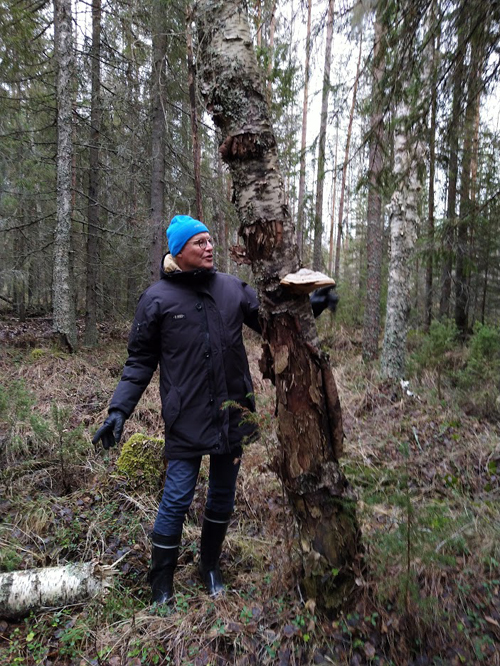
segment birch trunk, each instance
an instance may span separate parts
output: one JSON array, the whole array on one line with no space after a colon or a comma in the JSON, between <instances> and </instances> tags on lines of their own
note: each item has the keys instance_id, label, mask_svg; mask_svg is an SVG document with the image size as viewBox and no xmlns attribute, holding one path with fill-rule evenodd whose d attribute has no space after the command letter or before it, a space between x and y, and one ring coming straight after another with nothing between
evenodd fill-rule
<instances>
[{"instance_id":1,"label":"birch trunk","mask_svg":"<svg viewBox=\"0 0 500 666\"><path fill-rule=\"evenodd\" d=\"M304 231L306 176L306 161L307 127L308 95L310 72L311 36L311 26L312 0L308 0L308 14L307 23L306 46L303 101L302 112L301 144L300 161L299 189L298 194L298 207L297 228L299 248L300 255L302 255Z\"/></svg>"},{"instance_id":2,"label":"birch trunk","mask_svg":"<svg viewBox=\"0 0 500 666\"><path fill-rule=\"evenodd\" d=\"M354 84L352 101L351 105L347 135L343 166L339 205L338 225L336 249L335 264L335 275L338 280L340 271L340 260L341 244L343 221L344 205L347 177L347 171L349 159L349 155L352 130L357 93L359 82L362 48L362 39L360 35L359 51L356 75Z\"/></svg>"},{"instance_id":3,"label":"birch trunk","mask_svg":"<svg viewBox=\"0 0 500 666\"><path fill-rule=\"evenodd\" d=\"M316 185L315 215L314 222L314 236L313 267L317 270L321 270L323 264L322 253L323 217L323 200L325 168L326 135L328 115L328 103L330 87L331 53L332 48L333 30L334 0L329 0L328 9L326 42L325 49L325 59L323 79L322 98L321 115L318 146L318 155Z\"/></svg>"},{"instance_id":4,"label":"birch trunk","mask_svg":"<svg viewBox=\"0 0 500 666\"><path fill-rule=\"evenodd\" d=\"M338 144L339 125L337 121L335 145L334 164L332 179L332 194L331 217L330 231L329 248L328 272L329 276L333 274L334 248L335 215L336 205L337 168ZM337 280L338 276L336 276Z\"/></svg>"},{"instance_id":5,"label":"birch trunk","mask_svg":"<svg viewBox=\"0 0 500 666\"><path fill-rule=\"evenodd\" d=\"M72 95L73 51L71 0L54 0L54 27L55 55L57 71L57 208L54 241L53 292L53 329L70 351L76 350L77 340L75 303L71 281L70 260L71 255L72 181Z\"/></svg>"},{"instance_id":6,"label":"birch trunk","mask_svg":"<svg viewBox=\"0 0 500 666\"><path fill-rule=\"evenodd\" d=\"M188 85L190 105L191 131L193 158L194 183L196 206L196 213L197 219L202 220L204 219L202 203L201 173L201 150L199 138L197 102L196 97L196 81L195 66L193 54L192 37L192 9L187 9L186 26L187 55L188 73Z\"/></svg>"},{"instance_id":7,"label":"birch trunk","mask_svg":"<svg viewBox=\"0 0 500 666\"><path fill-rule=\"evenodd\" d=\"M86 563L13 572L0 574L0 618L13 619L23 617L32 611L36 611L45 608L56 608L82 602L102 594L111 584L111 577L115 570L110 566L90 562Z\"/></svg>"},{"instance_id":8,"label":"birch trunk","mask_svg":"<svg viewBox=\"0 0 500 666\"><path fill-rule=\"evenodd\" d=\"M418 208L421 185L418 169L422 151L417 144L413 144L409 130L406 128L409 111L405 104L401 104L398 116L399 126L395 139L394 171L399 187L394 193L389 204L391 244L386 320L381 366L382 374L391 379L400 379L404 376L406 352L406 342L410 309L410 292L412 259L417 236Z\"/></svg>"},{"instance_id":9,"label":"birch trunk","mask_svg":"<svg viewBox=\"0 0 500 666\"><path fill-rule=\"evenodd\" d=\"M340 402L328 358L320 349L308 297L294 295L280 285L280 278L301 268L290 212L285 202L283 183L279 170L276 141L270 123L266 95L262 88L247 19L241 3L206 0L198 4L199 69L202 94L222 137L220 151L233 176L234 200L241 224L240 231L253 270L261 302L261 320L265 345L261 370L275 382L280 450L275 466L297 520L302 560L302 585L306 595L315 599L321 609L338 609L352 592L361 551L354 499L348 483L339 467L343 435Z\"/></svg>"}]
</instances>

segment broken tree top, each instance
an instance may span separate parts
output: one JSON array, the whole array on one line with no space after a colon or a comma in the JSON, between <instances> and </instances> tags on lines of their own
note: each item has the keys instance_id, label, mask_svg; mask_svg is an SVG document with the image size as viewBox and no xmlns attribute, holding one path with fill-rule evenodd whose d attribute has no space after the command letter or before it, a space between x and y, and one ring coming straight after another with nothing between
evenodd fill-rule
<instances>
[{"instance_id":1,"label":"broken tree top","mask_svg":"<svg viewBox=\"0 0 500 666\"><path fill-rule=\"evenodd\" d=\"M335 287L335 280L332 278L320 272L305 268L302 268L295 273L287 274L284 278L283 277L279 283L294 293L308 294L318 288L328 286Z\"/></svg>"}]
</instances>

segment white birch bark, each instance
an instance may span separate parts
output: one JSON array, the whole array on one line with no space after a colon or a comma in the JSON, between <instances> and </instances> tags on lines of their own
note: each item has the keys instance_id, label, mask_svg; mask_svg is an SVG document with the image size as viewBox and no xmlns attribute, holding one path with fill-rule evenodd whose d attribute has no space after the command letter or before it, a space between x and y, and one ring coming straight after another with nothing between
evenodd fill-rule
<instances>
[{"instance_id":1,"label":"white birch bark","mask_svg":"<svg viewBox=\"0 0 500 666\"><path fill-rule=\"evenodd\" d=\"M88 562L56 567L52 567L13 572L0 574L0 618L12 619L21 617L32 611L48 608L61 607L81 602L93 597L101 595L111 584L111 578L115 571L111 566L100 565L94 562Z\"/></svg>"},{"instance_id":2,"label":"white birch bark","mask_svg":"<svg viewBox=\"0 0 500 666\"><path fill-rule=\"evenodd\" d=\"M56 224L54 240L53 295L53 329L72 352L75 348L77 341L75 306L71 282L70 263L71 257L72 173L72 87L73 57L73 44L71 12L71 0L54 0L54 27L55 55L57 70L57 203Z\"/></svg>"},{"instance_id":3,"label":"white birch bark","mask_svg":"<svg viewBox=\"0 0 500 666\"><path fill-rule=\"evenodd\" d=\"M412 143L410 132L406 131L404 120L408 118L409 110L405 104L400 104L398 116L399 120L394 143L395 160L394 171L399 186L393 194L389 206L391 243L386 321L381 364L382 373L386 378L399 379L404 376L408 322L410 310L410 287L411 269L417 233L419 196L422 187L418 168L422 152L421 146Z\"/></svg>"},{"instance_id":4,"label":"white birch bark","mask_svg":"<svg viewBox=\"0 0 500 666\"><path fill-rule=\"evenodd\" d=\"M326 35L325 56L320 123L318 146L318 157L317 166L315 211L313 257L313 268L317 270L321 270L323 265L322 252L323 218L323 197L324 191L326 138L328 115L328 105L330 86L331 56L333 36L334 6L334 0L329 0Z\"/></svg>"},{"instance_id":5,"label":"white birch bark","mask_svg":"<svg viewBox=\"0 0 500 666\"><path fill-rule=\"evenodd\" d=\"M310 71L311 39L311 28L312 0L308 0L308 11L306 41L306 50L304 72L304 87L302 111L302 118L301 141L298 204L297 231L300 255L302 255L304 228L305 206L306 176L306 162L307 128L308 94L309 87Z\"/></svg>"}]
</instances>

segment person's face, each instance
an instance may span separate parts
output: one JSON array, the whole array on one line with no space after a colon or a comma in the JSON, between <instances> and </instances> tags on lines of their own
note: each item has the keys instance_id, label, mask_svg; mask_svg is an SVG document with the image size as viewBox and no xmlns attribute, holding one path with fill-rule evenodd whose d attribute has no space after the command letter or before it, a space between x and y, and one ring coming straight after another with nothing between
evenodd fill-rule
<instances>
[{"instance_id":1,"label":"person's face","mask_svg":"<svg viewBox=\"0 0 500 666\"><path fill-rule=\"evenodd\" d=\"M201 268L205 269L209 269L213 267L213 241L208 232L202 232L194 236L188 240L180 252L176 255L175 260L177 264L182 271L187 271Z\"/></svg>"}]
</instances>

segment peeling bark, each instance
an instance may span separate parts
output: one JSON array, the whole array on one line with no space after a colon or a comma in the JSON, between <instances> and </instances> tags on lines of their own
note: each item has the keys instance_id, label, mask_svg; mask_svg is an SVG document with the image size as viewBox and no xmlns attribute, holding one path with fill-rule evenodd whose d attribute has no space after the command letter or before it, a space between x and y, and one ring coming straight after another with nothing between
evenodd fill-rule
<instances>
[{"instance_id":1,"label":"peeling bark","mask_svg":"<svg viewBox=\"0 0 500 666\"><path fill-rule=\"evenodd\" d=\"M222 137L220 151L233 176L234 198L240 221L240 234L245 245L245 254L252 267L261 303L261 320L265 344L261 365L264 376L271 378L276 387L280 455L274 463L297 519L302 555L302 585L307 595L316 598L319 607L328 610L338 610L352 593L361 547L352 491L338 464L343 438L341 407L328 356L321 352L308 297L293 294L280 284L280 279L300 268L296 238L279 170L276 142L270 123L266 99L261 84L246 15L240 3L206 0L198 5L197 25L198 29L200 91Z\"/></svg>"}]
</instances>

